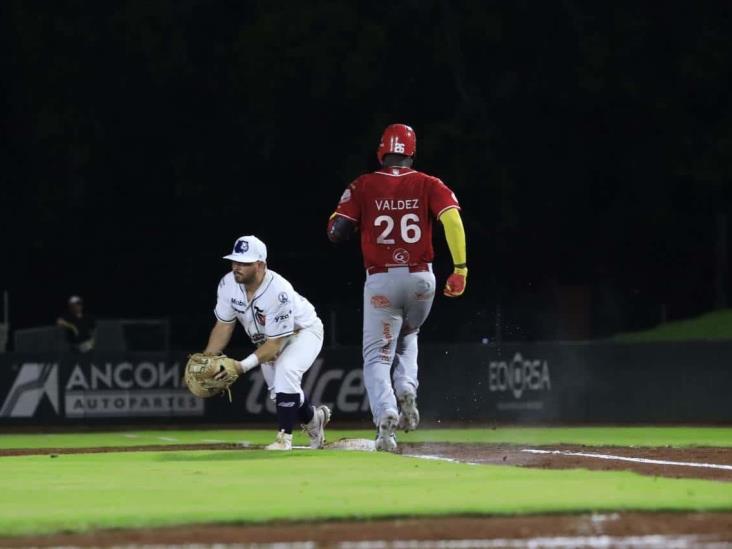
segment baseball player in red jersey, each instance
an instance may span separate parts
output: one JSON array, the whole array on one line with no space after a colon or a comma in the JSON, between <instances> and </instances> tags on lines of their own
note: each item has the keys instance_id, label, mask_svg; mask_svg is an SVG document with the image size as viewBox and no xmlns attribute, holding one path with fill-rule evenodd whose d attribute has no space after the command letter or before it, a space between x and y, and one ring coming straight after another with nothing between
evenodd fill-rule
<instances>
[{"instance_id":1,"label":"baseball player in red jersey","mask_svg":"<svg viewBox=\"0 0 732 549\"><path fill-rule=\"evenodd\" d=\"M401 124L392 124L385 129L376 153L382 166L379 170L359 177L347 187L328 223L328 238L335 243L346 240L358 229L361 236L361 246L366 272L364 291L363 345L364 379L374 422L377 428L376 450L395 451L397 446L395 433L397 429L414 430L419 422L419 413L416 402L418 385L418 331L428 316L435 294L435 277L432 271L432 218L442 221L455 268L446 283L443 293L449 297L461 296L465 289L467 273L465 236L456 196L440 179L415 170L412 166L416 147L416 136L411 127Z\"/></svg>"}]
</instances>

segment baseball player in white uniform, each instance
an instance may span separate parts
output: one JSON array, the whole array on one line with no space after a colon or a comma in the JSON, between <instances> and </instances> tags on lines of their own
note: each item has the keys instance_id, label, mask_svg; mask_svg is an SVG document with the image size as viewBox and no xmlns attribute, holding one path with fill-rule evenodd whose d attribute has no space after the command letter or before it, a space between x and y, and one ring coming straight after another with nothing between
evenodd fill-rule
<instances>
[{"instance_id":1,"label":"baseball player in white uniform","mask_svg":"<svg viewBox=\"0 0 732 549\"><path fill-rule=\"evenodd\" d=\"M312 406L300 385L303 375L310 368L320 352L323 344L323 325L310 302L298 294L284 277L267 268L267 248L259 238L249 235L236 239L232 253L223 258L231 261L231 271L222 278L219 284L217 302L214 312L217 318L204 353L221 353L229 342L237 320L241 323L257 350L239 362L242 374L260 364L272 399L276 401L278 432L275 441L265 448L269 450L290 450L292 446L292 430L298 418L310 439L310 448L322 448L325 440L324 428L330 419L331 413L327 406Z\"/></svg>"}]
</instances>

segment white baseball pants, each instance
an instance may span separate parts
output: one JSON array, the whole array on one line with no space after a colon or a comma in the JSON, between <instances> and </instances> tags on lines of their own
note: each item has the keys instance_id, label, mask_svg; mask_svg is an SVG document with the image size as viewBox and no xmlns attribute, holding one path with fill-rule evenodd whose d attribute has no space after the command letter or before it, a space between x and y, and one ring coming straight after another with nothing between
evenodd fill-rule
<instances>
[{"instance_id":1,"label":"white baseball pants","mask_svg":"<svg viewBox=\"0 0 732 549\"><path fill-rule=\"evenodd\" d=\"M304 402L304 394L301 387L302 378L312 365L318 356L323 346L323 324L318 318L315 323L308 327L302 329L293 335L281 353L274 361L262 364L261 369L272 399L274 399L276 393L298 393L300 397L300 402Z\"/></svg>"},{"instance_id":2,"label":"white baseball pants","mask_svg":"<svg viewBox=\"0 0 732 549\"><path fill-rule=\"evenodd\" d=\"M363 355L364 365L364 382L368 395L374 423L378 425L380 418L387 413L397 414L397 398L408 393L416 395L418 386L418 331L429 314L435 296L435 277L431 271L410 273L406 267L392 268L388 272L368 275L364 287ZM393 385L391 377L392 366L394 366Z\"/></svg>"}]
</instances>

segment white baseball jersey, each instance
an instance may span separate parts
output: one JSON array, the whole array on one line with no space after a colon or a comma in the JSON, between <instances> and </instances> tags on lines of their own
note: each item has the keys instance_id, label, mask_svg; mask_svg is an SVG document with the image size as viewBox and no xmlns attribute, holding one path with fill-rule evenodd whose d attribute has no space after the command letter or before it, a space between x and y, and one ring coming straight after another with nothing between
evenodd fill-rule
<instances>
[{"instance_id":1,"label":"white baseball jersey","mask_svg":"<svg viewBox=\"0 0 732 549\"><path fill-rule=\"evenodd\" d=\"M219 321L229 323L239 320L253 343L260 346L266 339L287 336L318 322L318 317L312 304L306 299L298 294L287 280L276 272L268 269L261 284L250 303L247 298L245 285L236 283L232 271L225 275L219 283L217 303L214 313Z\"/></svg>"}]
</instances>

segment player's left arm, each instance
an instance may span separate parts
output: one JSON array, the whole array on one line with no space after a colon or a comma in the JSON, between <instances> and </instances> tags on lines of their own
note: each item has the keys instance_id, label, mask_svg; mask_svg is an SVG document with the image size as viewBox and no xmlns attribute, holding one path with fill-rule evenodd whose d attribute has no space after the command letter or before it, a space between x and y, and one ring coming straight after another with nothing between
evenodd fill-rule
<instances>
[{"instance_id":1,"label":"player's left arm","mask_svg":"<svg viewBox=\"0 0 732 549\"><path fill-rule=\"evenodd\" d=\"M269 362L275 359L281 352L292 335L285 335L281 337L268 338L252 353L242 360L234 362L237 373L243 374L263 363ZM215 377L215 379L221 380L226 378L230 374L226 371L221 371ZM215 349L219 348L218 344L215 346L210 342L205 352L212 352L216 354ZM222 325L220 329L226 329L229 325L219 322L216 326ZM212 332L212 340L214 336L214 332ZM213 352L208 350L213 348ZM227 343L230 336L229 332ZM235 326L232 322L231 326Z\"/></svg>"},{"instance_id":2,"label":"player's left arm","mask_svg":"<svg viewBox=\"0 0 732 549\"><path fill-rule=\"evenodd\" d=\"M348 240L355 232L357 226L355 222L346 218L336 212L334 212L329 219L328 223L327 232L329 240L333 243L339 243Z\"/></svg>"},{"instance_id":3,"label":"player's left arm","mask_svg":"<svg viewBox=\"0 0 732 549\"><path fill-rule=\"evenodd\" d=\"M468 270L467 265L466 238L463 224L459 211L457 207L451 207L442 212L439 219L443 225L447 242L454 264L454 271L448 278L443 293L449 297L457 297L463 294L465 290Z\"/></svg>"},{"instance_id":4,"label":"player's left arm","mask_svg":"<svg viewBox=\"0 0 732 549\"><path fill-rule=\"evenodd\" d=\"M77 337L79 334L77 327L73 324L60 317L60 318L57 319L57 324L58 326L69 330L75 334Z\"/></svg>"},{"instance_id":5,"label":"player's left arm","mask_svg":"<svg viewBox=\"0 0 732 549\"><path fill-rule=\"evenodd\" d=\"M267 338L263 344L256 349L255 353L260 363L270 362L279 356L285 346L292 336L290 335L273 338Z\"/></svg>"},{"instance_id":6,"label":"player's left arm","mask_svg":"<svg viewBox=\"0 0 732 549\"><path fill-rule=\"evenodd\" d=\"M337 208L329 218L327 228L328 239L334 243L339 243L349 239L358 227L360 216L359 196L357 180L345 189L341 197Z\"/></svg>"}]
</instances>

